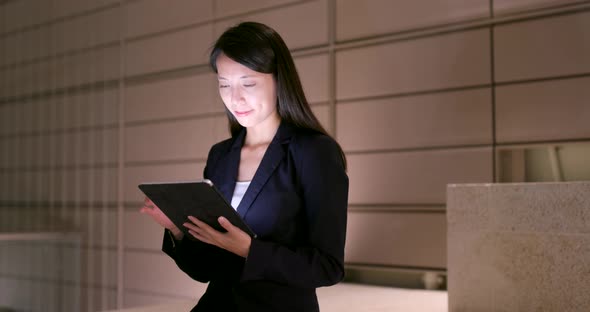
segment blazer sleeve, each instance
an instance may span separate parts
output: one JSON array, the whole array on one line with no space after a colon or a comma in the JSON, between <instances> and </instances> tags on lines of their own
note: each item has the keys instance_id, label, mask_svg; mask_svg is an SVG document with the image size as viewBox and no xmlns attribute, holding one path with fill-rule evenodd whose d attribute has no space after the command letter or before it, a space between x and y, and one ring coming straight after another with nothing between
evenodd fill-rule
<instances>
[{"instance_id":1,"label":"blazer sleeve","mask_svg":"<svg viewBox=\"0 0 590 312\"><path fill-rule=\"evenodd\" d=\"M244 262L243 258L215 246L185 237L179 241L175 240L172 234L167 230L165 230L163 246L162 250L173 259L179 268L194 280L205 283L214 280L218 282L233 283L238 281Z\"/></svg>"},{"instance_id":2,"label":"blazer sleeve","mask_svg":"<svg viewBox=\"0 0 590 312\"><path fill-rule=\"evenodd\" d=\"M165 253L173 259L179 268L193 279L205 283L212 280L221 281L234 282L238 280L243 266L243 258L215 246L202 242L198 240L189 238L185 235L181 241L175 239L170 231L165 230L162 249ZM217 155L215 145L210 151L205 169L203 175L205 178L209 178L208 169L214 165Z\"/></svg>"},{"instance_id":3,"label":"blazer sleeve","mask_svg":"<svg viewBox=\"0 0 590 312\"><path fill-rule=\"evenodd\" d=\"M168 230L165 230L162 250L173 259L179 268L193 279L205 283L210 281L211 277L211 270L206 269L212 265L211 248L207 244L197 241L190 240L186 236L181 240L176 240Z\"/></svg>"},{"instance_id":4,"label":"blazer sleeve","mask_svg":"<svg viewBox=\"0 0 590 312\"><path fill-rule=\"evenodd\" d=\"M309 244L305 246L287 246L257 239L253 239L242 273L241 281L258 280L270 280L296 287L307 288L313 288L332 285L341 281L344 275L344 251L346 231L348 195L348 180L339 148L334 140L326 136L316 136L297 146L297 169L299 177L305 211L307 216L308 240Z\"/></svg>"}]
</instances>

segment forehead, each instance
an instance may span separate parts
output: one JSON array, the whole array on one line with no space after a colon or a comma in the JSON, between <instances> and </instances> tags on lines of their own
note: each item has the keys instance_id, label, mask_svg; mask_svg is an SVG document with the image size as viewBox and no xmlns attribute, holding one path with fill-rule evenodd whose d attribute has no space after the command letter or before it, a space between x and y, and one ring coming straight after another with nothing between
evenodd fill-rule
<instances>
[{"instance_id":1,"label":"forehead","mask_svg":"<svg viewBox=\"0 0 590 312\"><path fill-rule=\"evenodd\" d=\"M224 78L250 76L260 76L265 74L257 72L233 60L222 53L217 57L216 64L219 78Z\"/></svg>"}]
</instances>

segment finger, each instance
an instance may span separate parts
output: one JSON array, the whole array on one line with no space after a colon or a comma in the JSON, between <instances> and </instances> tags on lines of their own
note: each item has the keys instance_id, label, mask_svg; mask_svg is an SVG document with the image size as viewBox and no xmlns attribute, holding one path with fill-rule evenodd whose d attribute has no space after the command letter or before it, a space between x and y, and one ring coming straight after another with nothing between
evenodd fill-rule
<instances>
[{"instance_id":1,"label":"finger","mask_svg":"<svg viewBox=\"0 0 590 312\"><path fill-rule=\"evenodd\" d=\"M154 208L154 207L153 203L146 201L145 200L142 207L150 209Z\"/></svg>"},{"instance_id":2,"label":"finger","mask_svg":"<svg viewBox=\"0 0 590 312\"><path fill-rule=\"evenodd\" d=\"M223 233L215 229L204 222L193 216L189 216L189 218L193 223L194 231L200 236L199 240L205 241L210 244L218 246L223 248L221 242L224 241L226 233Z\"/></svg>"},{"instance_id":3,"label":"finger","mask_svg":"<svg viewBox=\"0 0 590 312\"><path fill-rule=\"evenodd\" d=\"M193 231L192 232L197 234L199 240L206 240L209 242L213 240L215 238L212 236L216 234L214 233L210 233L196 225L189 222L186 222L182 225L185 226L188 230L189 228L189 232Z\"/></svg>"},{"instance_id":4,"label":"finger","mask_svg":"<svg viewBox=\"0 0 590 312\"><path fill-rule=\"evenodd\" d=\"M200 237L203 236L196 231L188 229L190 230L188 230L189 234L191 234L193 237L198 238Z\"/></svg>"},{"instance_id":5,"label":"finger","mask_svg":"<svg viewBox=\"0 0 590 312\"><path fill-rule=\"evenodd\" d=\"M204 222L195 217L191 216L188 216L189 220L192 222L201 229L211 233L217 232L219 232Z\"/></svg>"},{"instance_id":6,"label":"finger","mask_svg":"<svg viewBox=\"0 0 590 312\"><path fill-rule=\"evenodd\" d=\"M190 230L198 232L200 232L200 228L197 226L189 222L184 222L186 223L182 223L184 224L182 225Z\"/></svg>"},{"instance_id":7,"label":"finger","mask_svg":"<svg viewBox=\"0 0 590 312\"><path fill-rule=\"evenodd\" d=\"M215 245L212 240L207 237L204 236L199 233L189 230L189 234L200 241L208 244Z\"/></svg>"},{"instance_id":8,"label":"finger","mask_svg":"<svg viewBox=\"0 0 590 312\"><path fill-rule=\"evenodd\" d=\"M153 209L152 209L149 207L144 206L140 208L140 212L143 213L151 215L153 215Z\"/></svg>"},{"instance_id":9,"label":"finger","mask_svg":"<svg viewBox=\"0 0 590 312\"><path fill-rule=\"evenodd\" d=\"M224 217L219 217L218 220L219 224L225 229L229 232L232 232L236 230L236 227L228 220Z\"/></svg>"}]
</instances>

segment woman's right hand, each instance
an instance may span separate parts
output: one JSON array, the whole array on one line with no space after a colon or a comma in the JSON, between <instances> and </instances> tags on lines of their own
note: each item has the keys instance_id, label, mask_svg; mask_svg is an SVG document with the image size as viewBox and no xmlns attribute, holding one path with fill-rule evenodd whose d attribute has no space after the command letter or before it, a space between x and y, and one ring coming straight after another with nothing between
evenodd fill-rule
<instances>
[{"instance_id":1,"label":"woman's right hand","mask_svg":"<svg viewBox=\"0 0 590 312\"><path fill-rule=\"evenodd\" d=\"M149 215L155 222L159 224L163 227L171 231L174 236L177 240L181 240L184 234L178 228L150 199L146 197L144 201L144 206L140 208L140 212Z\"/></svg>"}]
</instances>

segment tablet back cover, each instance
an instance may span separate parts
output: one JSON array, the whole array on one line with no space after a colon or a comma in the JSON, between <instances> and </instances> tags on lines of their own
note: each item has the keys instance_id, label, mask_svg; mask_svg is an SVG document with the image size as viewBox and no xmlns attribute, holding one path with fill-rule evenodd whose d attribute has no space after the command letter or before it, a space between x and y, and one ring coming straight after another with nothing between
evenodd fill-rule
<instances>
[{"instance_id":1,"label":"tablet back cover","mask_svg":"<svg viewBox=\"0 0 590 312\"><path fill-rule=\"evenodd\" d=\"M222 232L227 232L217 221L219 216L223 216L229 220L233 225L238 227L251 236L251 238L256 236L239 215L209 180L201 181L160 183L143 183L138 186L141 191L159 207L166 216L183 232L191 237L187 228L182 225L188 221L188 215L193 216Z\"/></svg>"}]
</instances>

